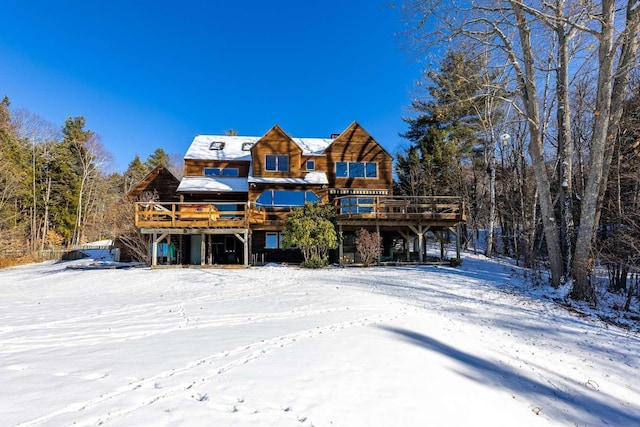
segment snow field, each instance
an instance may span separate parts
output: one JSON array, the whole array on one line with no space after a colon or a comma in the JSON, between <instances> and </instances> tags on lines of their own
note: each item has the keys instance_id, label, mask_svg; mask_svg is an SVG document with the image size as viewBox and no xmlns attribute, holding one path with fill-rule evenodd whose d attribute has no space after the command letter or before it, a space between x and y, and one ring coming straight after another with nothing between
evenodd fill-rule
<instances>
[{"instance_id":1,"label":"snow field","mask_svg":"<svg viewBox=\"0 0 640 427\"><path fill-rule=\"evenodd\" d=\"M523 288L509 266L467 254L462 267L403 267L306 270L293 267L266 267L243 270L186 269L70 270L62 264L47 263L0 270L0 417L3 425L40 426L79 425L364 426L484 425L491 426L584 425L640 425L640 337L635 333L567 312L546 298L544 290Z\"/></svg>"}]
</instances>

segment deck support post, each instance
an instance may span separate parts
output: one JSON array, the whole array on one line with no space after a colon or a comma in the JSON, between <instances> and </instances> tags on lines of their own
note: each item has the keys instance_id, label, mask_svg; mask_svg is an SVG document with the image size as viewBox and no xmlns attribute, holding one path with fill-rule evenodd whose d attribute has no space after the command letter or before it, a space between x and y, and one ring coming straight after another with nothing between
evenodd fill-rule
<instances>
[{"instance_id":1,"label":"deck support post","mask_svg":"<svg viewBox=\"0 0 640 427\"><path fill-rule=\"evenodd\" d=\"M459 260L461 256L460 252L461 252L460 238L461 230L461 226L460 224L456 224L455 229L454 227L451 231L454 233L456 241L456 258Z\"/></svg>"},{"instance_id":2,"label":"deck support post","mask_svg":"<svg viewBox=\"0 0 640 427\"><path fill-rule=\"evenodd\" d=\"M338 226L339 250L338 257L339 255L339 266L343 266L344 249L343 246L343 231L342 226L340 223Z\"/></svg>"},{"instance_id":3,"label":"deck support post","mask_svg":"<svg viewBox=\"0 0 640 427\"><path fill-rule=\"evenodd\" d=\"M430 227L423 227L422 225L418 225L417 228L409 224L409 228L416 234L418 238L418 242L419 250L418 259L419 263L423 263L424 259L424 236L428 231Z\"/></svg>"},{"instance_id":4,"label":"deck support post","mask_svg":"<svg viewBox=\"0 0 640 427\"><path fill-rule=\"evenodd\" d=\"M249 237L248 230L245 230L241 236L239 233L234 233L234 235L243 245L243 264L246 268L249 264Z\"/></svg>"},{"instance_id":5,"label":"deck support post","mask_svg":"<svg viewBox=\"0 0 640 427\"><path fill-rule=\"evenodd\" d=\"M201 246L200 250L201 254L200 259L201 263L199 264L204 265L205 265L206 246L206 236L203 232L201 235Z\"/></svg>"},{"instance_id":6,"label":"deck support post","mask_svg":"<svg viewBox=\"0 0 640 427\"><path fill-rule=\"evenodd\" d=\"M169 236L169 233L163 233L159 237L157 233L153 233L152 252L152 256L151 265L153 266L157 266L158 244L160 242L168 236Z\"/></svg>"},{"instance_id":7,"label":"deck support post","mask_svg":"<svg viewBox=\"0 0 640 427\"><path fill-rule=\"evenodd\" d=\"M440 261L443 261L444 259L444 240L445 238L444 231L440 231Z\"/></svg>"},{"instance_id":8,"label":"deck support post","mask_svg":"<svg viewBox=\"0 0 640 427\"><path fill-rule=\"evenodd\" d=\"M380 232L380 227L378 223L376 223L376 232L379 239L380 237L380 243L382 243L381 239L382 240ZM377 264L379 267L381 264L381 259L382 251L378 249Z\"/></svg>"},{"instance_id":9,"label":"deck support post","mask_svg":"<svg viewBox=\"0 0 640 427\"><path fill-rule=\"evenodd\" d=\"M152 242L152 246L151 265L152 267L157 265L157 233L153 233Z\"/></svg>"}]
</instances>

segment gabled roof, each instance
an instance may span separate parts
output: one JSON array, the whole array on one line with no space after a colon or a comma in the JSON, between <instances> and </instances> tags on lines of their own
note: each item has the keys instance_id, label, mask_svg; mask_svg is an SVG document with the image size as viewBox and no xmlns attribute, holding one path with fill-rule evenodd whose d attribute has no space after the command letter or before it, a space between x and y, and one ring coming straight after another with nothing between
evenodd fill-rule
<instances>
[{"instance_id":1,"label":"gabled roof","mask_svg":"<svg viewBox=\"0 0 640 427\"><path fill-rule=\"evenodd\" d=\"M129 191L125 196L125 198L130 199L134 199L140 195L140 194L149 189L149 186L158 176L163 175L169 180L175 182L176 188L181 181L173 175L164 165L158 164L155 168L150 171L142 180L129 190Z\"/></svg>"},{"instance_id":2,"label":"gabled roof","mask_svg":"<svg viewBox=\"0 0 640 427\"><path fill-rule=\"evenodd\" d=\"M247 161L251 161L251 153L247 149L249 145L253 146L257 142L270 133L275 132L279 132L298 146L305 156L321 155L334 140L330 138L299 138L291 137L284 132L277 124L262 136L239 136L217 135L197 135L192 142L184 157L185 160L198 160ZM212 142L215 148L221 147L219 149L212 149Z\"/></svg>"},{"instance_id":3,"label":"gabled roof","mask_svg":"<svg viewBox=\"0 0 640 427\"><path fill-rule=\"evenodd\" d=\"M336 138L332 141L339 141L349 140L351 135L352 135L359 131L363 133L381 149L388 157L393 158L393 156L378 142L372 137L370 133L365 130L357 121L354 121Z\"/></svg>"}]
</instances>

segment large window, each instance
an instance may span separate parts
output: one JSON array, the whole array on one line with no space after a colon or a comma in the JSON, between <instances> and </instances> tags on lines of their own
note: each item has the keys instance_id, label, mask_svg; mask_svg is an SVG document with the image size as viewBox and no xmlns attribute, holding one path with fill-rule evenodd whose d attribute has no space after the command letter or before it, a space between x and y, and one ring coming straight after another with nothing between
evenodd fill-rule
<instances>
[{"instance_id":1,"label":"large window","mask_svg":"<svg viewBox=\"0 0 640 427\"><path fill-rule=\"evenodd\" d=\"M377 162L336 162L336 177L341 178L377 178Z\"/></svg>"},{"instance_id":2,"label":"large window","mask_svg":"<svg viewBox=\"0 0 640 427\"><path fill-rule=\"evenodd\" d=\"M282 243L284 235L283 233L275 232L267 232L266 234L265 249L282 249L283 245Z\"/></svg>"},{"instance_id":3,"label":"large window","mask_svg":"<svg viewBox=\"0 0 640 427\"><path fill-rule=\"evenodd\" d=\"M204 168L204 176L218 176L235 177L239 177L239 168Z\"/></svg>"},{"instance_id":4,"label":"large window","mask_svg":"<svg viewBox=\"0 0 640 427\"><path fill-rule=\"evenodd\" d=\"M265 170L269 171L273 171L286 172L289 170L289 156L285 154L286 155L267 154L265 157Z\"/></svg>"},{"instance_id":5,"label":"large window","mask_svg":"<svg viewBox=\"0 0 640 427\"><path fill-rule=\"evenodd\" d=\"M298 191L276 190L265 190L256 201L259 205L278 207L303 206L305 202L317 203L320 200L312 191Z\"/></svg>"}]
</instances>

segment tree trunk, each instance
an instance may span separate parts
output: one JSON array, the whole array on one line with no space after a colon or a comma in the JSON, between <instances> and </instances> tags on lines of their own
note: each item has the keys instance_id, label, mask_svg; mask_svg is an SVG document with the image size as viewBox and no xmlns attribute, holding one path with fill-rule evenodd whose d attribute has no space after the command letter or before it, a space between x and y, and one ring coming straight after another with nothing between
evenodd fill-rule
<instances>
[{"instance_id":1,"label":"tree trunk","mask_svg":"<svg viewBox=\"0 0 640 427\"><path fill-rule=\"evenodd\" d=\"M599 64L593 136L590 152L589 164L582 203L580 219L580 227L577 238L573 265L574 283L570 297L596 304L596 295L587 273L593 243L599 222L601 207L607 181L613 143L617 135L618 126L623 110L625 92L628 86L630 70L635 62L638 43L637 34L640 23L638 21L640 10L637 0L628 2L627 9L626 24L620 56L615 68L616 55L615 36L615 0L603 0L599 52Z\"/></svg>"},{"instance_id":2,"label":"tree trunk","mask_svg":"<svg viewBox=\"0 0 640 427\"><path fill-rule=\"evenodd\" d=\"M563 271L561 251L550 189L550 183L543 155L543 143L540 131L540 118L535 77L534 58L530 34L530 28L522 4L513 0L511 4L517 19L517 26L520 37L522 52L524 59L524 71L520 74L521 84L521 92L528 120L528 125L530 137L529 149L538 191L543 226L548 254L551 273L551 282L554 287L560 286Z\"/></svg>"}]
</instances>

